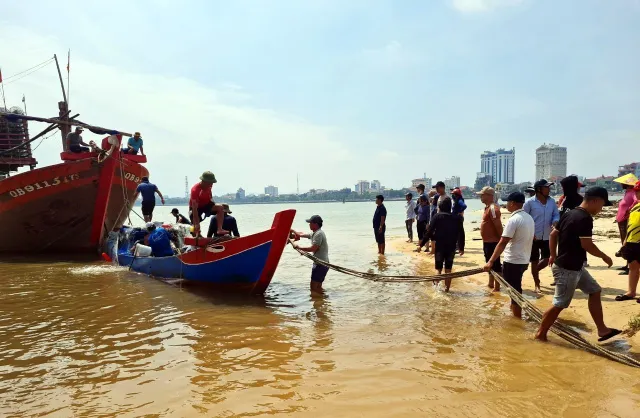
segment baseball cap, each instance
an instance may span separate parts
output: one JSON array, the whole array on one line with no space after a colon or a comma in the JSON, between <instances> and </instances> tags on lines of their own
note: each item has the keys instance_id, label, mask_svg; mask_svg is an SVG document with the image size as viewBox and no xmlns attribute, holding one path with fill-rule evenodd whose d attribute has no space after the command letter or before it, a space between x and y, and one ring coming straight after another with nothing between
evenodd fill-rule
<instances>
[{"instance_id":1,"label":"baseball cap","mask_svg":"<svg viewBox=\"0 0 640 418\"><path fill-rule=\"evenodd\" d=\"M523 193L517 191L510 193L504 200L508 202L511 201L518 203L525 203L525 197Z\"/></svg>"},{"instance_id":2,"label":"baseball cap","mask_svg":"<svg viewBox=\"0 0 640 418\"><path fill-rule=\"evenodd\" d=\"M495 195L495 189L489 186L485 186L480 190L482 191L475 193L478 195L488 194L491 195Z\"/></svg>"},{"instance_id":3,"label":"baseball cap","mask_svg":"<svg viewBox=\"0 0 640 418\"><path fill-rule=\"evenodd\" d=\"M453 194L459 195L461 196L462 194L461 189L457 187L455 188L450 189L450 190L452 193Z\"/></svg>"},{"instance_id":4,"label":"baseball cap","mask_svg":"<svg viewBox=\"0 0 640 418\"><path fill-rule=\"evenodd\" d=\"M536 181L534 185L534 188L545 187L549 187L555 184L556 183L550 182L549 182L545 179L541 179L537 181Z\"/></svg>"},{"instance_id":5,"label":"baseball cap","mask_svg":"<svg viewBox=\"0 0 640 418\"><path fill-rule=\"evenodd\" d=\"M406 196L413 197L413 194L410 192L409 192L405 194L405 198Z\"/></svg>"},{"instance_id":6,"label":"baseball cap","mask_svg":"<svg viewBox=\"0 0 640 418\"><path fill-rule=\"evenodd\" d=\"M634 186L633 190L636 191L640 191L640 179Z\"/></svg>"},{"instance_id":7,"label":"baseball cap","mask_svg":"<svg viewBox=\"0 0 640 418\"><path fill-rule=\"evenodd\" d=\"M604 200L604 206L612 206L612 204L609 200L608 197L608 193L606 189L602 187L593 187L588 189L585 193L585 198L600 198Z\"/></svg>"},{"instance_id":8,"label":"baseball cap","mask_svg":"<svg viewBox=\"0 0 640 418\"><path fill-rule=\"evenodd\" d=\"M446 187L445 183L441 181L438 181L432 188L442 187Z\"/></svg>"},{"instance_id":9,"label":"baseball cap","mask_svg":"<svg viewBox=\"0 0 640 418\"><path fill-rule=\"evenodd\" d=\"M314 215L305 221L308 223L315 223L321 225L322 225L323 221L323 219L318 215Z\"/></svg>"},{"instance_id":10,"label":"baseball cap","mask_svg":"<svg viewBox=\"0 0 640 418\"><path fill-rule=\"evenodd\" d=\"M174 213L179 213L179 210L177 208L173 208L171 211L172 215Z\"/></svg>"}]
</instances>

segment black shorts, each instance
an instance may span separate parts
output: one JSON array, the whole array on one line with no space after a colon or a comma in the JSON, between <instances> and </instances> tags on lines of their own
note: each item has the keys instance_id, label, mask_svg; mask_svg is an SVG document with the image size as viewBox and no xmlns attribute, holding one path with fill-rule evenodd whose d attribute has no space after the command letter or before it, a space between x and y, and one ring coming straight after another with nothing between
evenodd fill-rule
<instances>
[{"instance_id":1,"label":"black shorts","mask_svg":"<svg viewBox=\"0 0 640 418\"><path fill-rule=\"evenodd\" d=\"M382 229L381 233L379 229L380 228L374 228L374 233L375 239L378 244L385 244L385 237L386 227L385 225Z\"/></svg>"},{"instance_id":2,"label":"black shorts","mask_svg":"<svg viewBox=\"0 0 640 418\"><path fill-rule=\"evenodd\" d=\"M314 263L312 267L311 280L311 281L321 283L324 281L329 269L328 267Z\"/></svg>"},{"instance_id":3,"label":"black shorts","mask_svg":"<svg viewBox=\"0 0 640 418\"><path fill-rule=\"evenodd\" d=\"M515 264L507 262L503 262L502 276L507 283L513 288L520 293L522 293L522 279L524 272L526 272L528 268L528 264Z\"/></svg>"},{"instance_id":4,"label":"black shorts","mask_svg":"<svg viewBox=\"0 0 640 418\"><path fill-rule=\"evenodd\" d=\"M621 254L624 259L630 263L634 261L640 262L640 243L627 243L621 250Z\"/></svg>"},{"instance_id":5,"label":"black shorts","mask_svg":"<svg viewBox=\"0 0 640 418\"><path fill-rule=\"evenodd\" d=\"M146 216L152 216L153 211L155 207L155 201L149 202L142 201L142 205L141 210L142 210L142 214Z\"/></svg>"},{"instance_id":6,"label":"black shorts","mask_svg":"<svg viewBox=\"0 0 640 418\"><path fill-rule=\"evenodd\" d=\"M550 256L549 240L534 240L533 242L532 249L530 257L530 262L534 262L538 261L542 259L548 259Z\"/></svg>"},{"instance_id":7,"label":"black shorts","mask_svg":"<svg viewBox=\"0 0 640 418\"><path fill-rule=\"evenodd\" d=\"M198 208L198 217L199 215L200 222L204 221L206 218L212 215L212 210L215 203L212 201L206 205ZM191 210L189 212L189 217L191 222L193 222L193 214Z\"/></svg>"},{"instance_id":8,"label":"black shorts","mask_svg":"<svg viewBox=\"0 0 640 418\"><path fill-rule=\"evenodd\" d=\"M452 269L454 257L455 257L455 251L445 252L437 252L437 243L436 245L435 262L435 266L436 270L443 270L443 264L445 269L448 270Z\"/></svg>"},{"instance_id":9,"label":"black shorts","mask_svg":"<svg viewBox=\"0 0 640 418\"><path fill-rule=\"evenodd\" d=\"M492 242L490 243L483 243L483 249L485 260L485 262L488 262L493 254L499 242ZM502 272L502 265L499 256L494 262L492 266L492 270L498 273Z\"/></svg>"}]
</instances>

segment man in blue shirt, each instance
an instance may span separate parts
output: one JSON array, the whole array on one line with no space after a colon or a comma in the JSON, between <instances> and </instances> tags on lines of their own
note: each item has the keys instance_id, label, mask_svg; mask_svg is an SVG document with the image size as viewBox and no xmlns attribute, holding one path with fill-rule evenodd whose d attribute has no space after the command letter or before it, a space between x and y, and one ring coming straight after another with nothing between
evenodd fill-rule
<instances>
[{"instance_id":1,"label":"man in blue shirt","mask_svg":"<svg viewBox=\"0 0 640 418\"><path fill-rule=\"evenodd\" d=\"M141 181L137 188L137 193L142 195L142 211L144 218L145 222L151 222L152 218L153 211L155 206L155 195L156 193L160 196L162 204L164 205L165 201L162 194L159 190L155 184L150 183L148 177L144 176Z\"/></svg>"},{"instance_id":2,"label":"man in blue shirt","mask_svg":"<svg viewBox=\"0 0 640 418\"><path fill-rule=\"evenodd\" d=\"M122 152L126 154L137 155L140 150L142 156L144 155L143 144L143 140L141 136L140 132L135 132L134 136L129 138L127 145L127 148L122 149Z\"/></svg>"},{"instance_id":3,"label":"man in blue shirt","mask_svg":"<svg viewBox=\"0 0 640 418\"><path fill-rule=\"evenodd\" d=\"M384 255L385 247L385 236L386 226L385 224L387 215L387 211L383 203L384 199L384 195L376 195L376 203L377 207L373 219L374 236L378 246L378 252L380 255Z\"/></svg>"},{"instance_id":4,"label":"man in blue shirt","mask_svg":"<svg viewBox=\"0 0 640 418\"><path fill-rule=\"evenodd\" d=\"M550 186L554 184L549 182L545 179L541 179L534 184L535 196L528 200L524 205L523 210L533 217L535 225L535 233L530 260L531 266L531 270L535 285L535 291L541 294L539 275L539 271L547 267L550 255L549 239L553 228L556 226L560 218L559 212L554 199L549 196L550 192ZM551 285L555 285L554 281Z\"/></svg>"}]
</instances>

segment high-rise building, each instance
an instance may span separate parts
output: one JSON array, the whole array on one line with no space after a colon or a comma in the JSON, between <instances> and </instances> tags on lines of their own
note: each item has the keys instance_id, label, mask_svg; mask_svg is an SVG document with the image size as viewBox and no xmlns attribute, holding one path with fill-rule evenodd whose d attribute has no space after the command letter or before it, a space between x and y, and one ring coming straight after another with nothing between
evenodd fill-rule
<instances>
[{"instance_id":1,"label":"high-rise building","mask_svg":"<svg viewBox=\"0 0 640 418\"><path fill-rule=\"evenodd\" d=\"M444 182L447 191L454 188L459 187L460 187L460 177L458 176L453 176L449 178L445 178Z\"/></svg>"},{"instance_id":2,"label":"high-rise building","mask_svg":"<svg viewBox=\"0 0 640 418\"><path fill-rule=\"evenodd\" d=\"M359 180L355 186L356 193L361 194L367 193L370 192L370 185L369 181L363 180Z\"/></svg>"},{"instance_id":3,"label":"high-rise building","mask_svg":"<svg viewBox=\"0 0 640 418\"><path fill-rule=\"evenodd\" d=\"M245 199L245 195L246 195L245 191L243 188L239 188L236 193L236 199L238 200Z\"/></svg>"},{"instance_id":4,"label":"high-rise building","mask_svg":"<svg viewBox=\"0 0 640 418\"><path fill-rule=\"evenodd\" d=\"M632 163L619 166L618 175L618 177L631 173L635 175L636 175L637 178L640 173L640 163L638 162L634 162Z\"/></svg>"},{"instance_id":5,"label":"high-rise building","mask_svg":"<svg viewBox=\"0 0 640 418\"><path fill-rule=\"evenodd\" d=\"M426 190L428 191L432 186L432 178L427 178L426 176L422 178L413 179L412 182L411 190L416 190L416 188L419 184L423 184L424 185Z\"/></svg>"},{"instance_id":6,"label":"high-rise building","mask_svg":"<svg viewBox=\"0 0 640 418\"><path fill-rule=\"evenodd\" d=\"M552 144L546 144L546 143L536 149L536 179L564 178L567 174L567 148Z\"/></svg>"},{"instance_id":7,"label":"high-rise building","mask_svg":"<svg viewBox=\"0 0 640 418\"><path fill-rule=\"evenodd\" d=\"M494 183L507 183L514 184L515 152L515 148L507 150L501 148L494 152L490 151L486 151L481 154L481 173L490 174Z\"/></svg>"},{"instance_id":8,"label":"high-rise building","mask_svg":"<svg viewBox=\"0 0 640 418\"><path fill-rule=\"evenodd\" d=\"M370 186L372 192L380 192L381 190L381 184L379 180L372 180Z\"/></svg>"},{"instance_id":9,"label":"high-rise building","mask_svg":"<svg viewBox=\"0 0 640 418\"><path fill-rule=\"evenodd\" d=\"M264 188L264 192L267 196L268 195L275 197L278 197L278 187L271 185L268 186Z\"/></svg>"}]
</instances>

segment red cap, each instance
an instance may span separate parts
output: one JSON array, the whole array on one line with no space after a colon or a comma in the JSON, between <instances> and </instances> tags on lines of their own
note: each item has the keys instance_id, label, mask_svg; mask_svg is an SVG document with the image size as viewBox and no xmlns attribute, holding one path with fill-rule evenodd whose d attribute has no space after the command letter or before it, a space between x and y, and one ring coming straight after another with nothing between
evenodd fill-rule
<instances>
[{"instance_id":1,"label":"red cap","mask_svg":"<svg viewBox=\"0 0 640 418\"><path fill-rule=\"evenodd\" d=\"M640 179L634 186L633 190L636 191L640 191Z\"/></svg>"},{"instance_id":2,"label":"red cap","mask_svg":"<svg viewBox=\"0 0 640 418\"><path fill-rule=\"evenodd\" d=\"M451 190L452 194L456 194L462 196L462 192L461 192L460 188L457 187Z\"/></svg>"}]
</instances>

